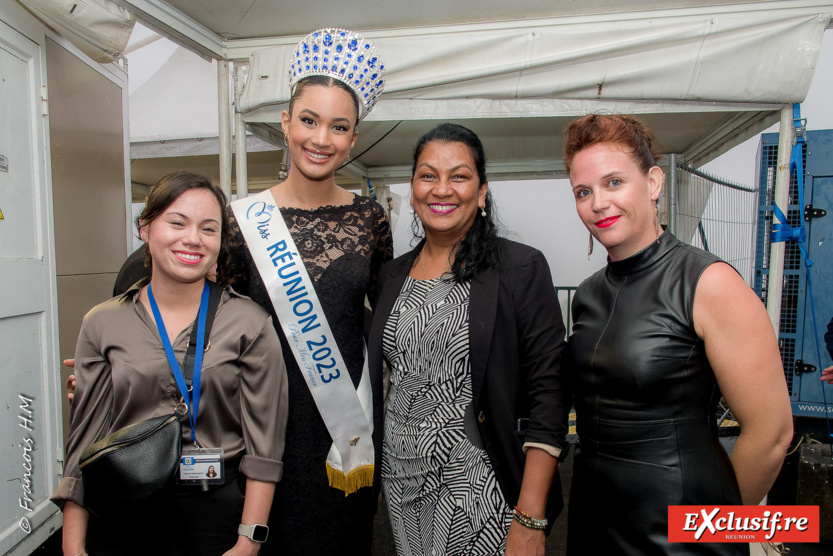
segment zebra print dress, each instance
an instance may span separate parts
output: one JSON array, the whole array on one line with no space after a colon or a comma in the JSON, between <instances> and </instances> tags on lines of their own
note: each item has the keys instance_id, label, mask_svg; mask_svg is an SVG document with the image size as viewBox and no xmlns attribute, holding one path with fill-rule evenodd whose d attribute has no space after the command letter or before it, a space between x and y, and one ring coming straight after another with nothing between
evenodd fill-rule
<instances>
[{"instance_id":1,"label":"zebra print dress","mask_svg":"<svg viewBox=\"0 0 833 556\"><path fill-rule=\"evenodd\" d=\"M503 555L511 515L486 452L469 441L464 426L464 414L473 400L468 337L470 284L445 279L419 280L407 277L386 324L383 337L384 355L391 369L391 383L385 425L382 476L398 555Z\"/></svg>"}]
</instances>

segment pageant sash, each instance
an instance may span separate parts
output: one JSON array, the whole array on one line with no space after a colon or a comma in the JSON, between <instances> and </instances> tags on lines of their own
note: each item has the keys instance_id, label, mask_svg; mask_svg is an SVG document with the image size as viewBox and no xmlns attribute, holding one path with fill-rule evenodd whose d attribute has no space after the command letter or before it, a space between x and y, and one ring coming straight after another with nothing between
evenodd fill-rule
<instances>
[{"instance_id":1,"label":"pageant sash","mask_svg":"<svg viewBox=\"0 0 833 556\"><path fill-rule=\"evenodd\" d=\"M374 463L372 400L366 350L364 367L358 391L354 386L302 259L270 191L266 190L259 194L232 202L231 207L275 310L284 333L333 442L326 464L330 485L349 494L373 483Z\"/></svg>"}]
</instances>

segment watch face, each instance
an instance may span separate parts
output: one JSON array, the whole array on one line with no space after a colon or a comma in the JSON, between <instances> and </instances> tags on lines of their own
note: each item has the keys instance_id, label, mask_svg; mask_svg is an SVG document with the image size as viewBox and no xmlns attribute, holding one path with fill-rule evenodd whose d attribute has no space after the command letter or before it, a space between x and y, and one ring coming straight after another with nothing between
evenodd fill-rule
<instances>
[{"instance_id":1,"label":"watch face","mask_svg":"<svg viewBox=\"0 0 833 556\"><path fill-rule=\"evenodd\" d=\"M264 543L267 539L269 530L268 526L262 525L254 525L253 528L251 537L255 542Z\"/></svg>"}]
</instances>

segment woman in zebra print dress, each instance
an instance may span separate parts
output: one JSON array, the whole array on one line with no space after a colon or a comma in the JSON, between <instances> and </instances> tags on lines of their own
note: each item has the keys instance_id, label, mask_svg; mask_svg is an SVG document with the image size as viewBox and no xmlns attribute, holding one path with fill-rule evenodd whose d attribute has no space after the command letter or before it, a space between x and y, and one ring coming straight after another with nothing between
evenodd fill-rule
<instances>
[{"instance_id":1,"label":"woman in zebra print dress","mask_svg":"<svg viewBox=\"0 0 833 556\"><path fill-rule=\"evenodd\" d=\"M425 231L425 238L413 251L387 264L380 274L376 312L370 337L370 370L380 374L383 356L393 373L385 423L382 476L398 554L544 554L544 531L563 506L560 484L555 473L559 455L565 448L567 402L562 387L560 361L565 331L547 263L540 251L498 237L485 172L485 157L478 136L460 125L443 124L426 134L416 145L412 178L412 204Z\"/></svg>"}]
</instances>

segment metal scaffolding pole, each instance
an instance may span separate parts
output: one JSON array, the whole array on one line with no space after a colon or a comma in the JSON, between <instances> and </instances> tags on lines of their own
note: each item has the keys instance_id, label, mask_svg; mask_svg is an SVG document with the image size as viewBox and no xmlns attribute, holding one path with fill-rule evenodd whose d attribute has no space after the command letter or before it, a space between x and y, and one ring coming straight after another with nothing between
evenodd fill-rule
<instances>
[{"instance_id":1,"label":"metal scaffolding pole","mask_svg":"<svg viewBox=\"0 0 833 556\"><path fill-rule=\"evenodd\" d=\"M668 228L670 232L676 236L678 231L677 228L677 210L678 188L677 154L671 154L669 157L669 173L670 175L668 197Z\"/></svg>"},{"instance_id":2,"label":"metal scaffolding pole","mask_svg":"<svg viewBox=\"0 0 833 556\"><path fill-rule=\"evenodd\" d=\"M239 66L235 66L233 72L235 88L235 104L234 121L235 125L234 140L235 163L236 175L236 191L238 199L248 197L248 191L246 127L242 114L237 108L239 105L239 100L242 96L243 80Z\"/></svg>"},{"instance_id":3,"label":"metal scaffolding pole","mask_svg":"<svg viewBox=\"0 0 833 556\"><path fill-rule=\"evenodd\" d=\"M788 214L789 191L790 181L790 162L791 152L794 141L793 105L787 104L782 107L779 136L778 161L774 194L774 203L783 209L784 214ZM783 273L785 249L785 242L770 243L769 275L767 285L767 310L777 336L780 329L780 318L783 283Z\"/></svg>"},{"instance_id":4,"label":"metal scaffolding pole","mask_svg":"<svg viewBox=\"0 0 833 556\"><path fill-rule=\"evenodd\" d=\"M220 185L227 198L231 200L231 173L232 149L231 140L230 105L229 62L225 60L217 60L218 68L218 102L219 124L219 151Z\"/></svg>"}]
</instances>

